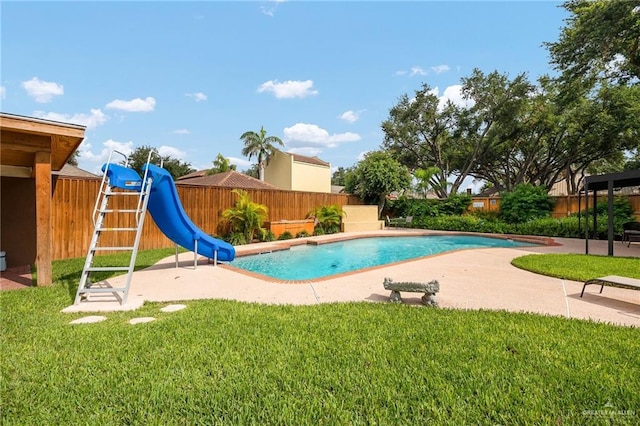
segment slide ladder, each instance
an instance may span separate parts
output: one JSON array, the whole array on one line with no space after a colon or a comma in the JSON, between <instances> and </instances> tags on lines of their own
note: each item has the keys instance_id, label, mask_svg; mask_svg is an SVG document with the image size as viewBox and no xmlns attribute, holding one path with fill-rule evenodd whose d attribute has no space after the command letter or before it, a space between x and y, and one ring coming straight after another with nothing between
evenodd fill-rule
<instances>
[{"instance_id":1,"label":"slide ladder","mask_svg":"<svg viewBox=\"0 0 640 426\"><path fill-rule=\"evenodd\" d=\"M126 167L128 160L125 155L117 151L112 151L107 162L103 167L104 173L92 215L94 229L74 302L75 306L84 300L89 300L92 294L100 293L112 295L119 299L121 304L126 304L147 209L152 182L152 178L145 173L143 179L133 170ZM127 266L96 266L94 263L96 252L118 251L129 252L129 261ZM126 283L124 287L114 288L102 280L91 281L92 274L106 271L118 271L127 272ZM114 235L115 238L104 238L113 241L127 241L126 245L100 245L100 239L106 233L127 234L123 236ZM124 166L112 163L112 156L114 152L124 156ZM113 198L126 198L119 201ZM135 201L125 200L133 197ZM148 164L152 153L149 153ZM135 202L135 208L131 208Z\"/></svg>"}]
</instances>

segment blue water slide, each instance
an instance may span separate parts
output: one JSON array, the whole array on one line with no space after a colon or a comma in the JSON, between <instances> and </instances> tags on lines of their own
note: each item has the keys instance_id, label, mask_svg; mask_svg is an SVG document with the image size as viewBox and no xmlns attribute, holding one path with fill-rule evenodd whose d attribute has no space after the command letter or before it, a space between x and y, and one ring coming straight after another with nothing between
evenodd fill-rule
<instances>
[{"instance_id":1,"label":"blue water slide","mask_svg":"<svg viewBox=\"0 0 640 426\"><path fill-rule=\"evenodd\" d=\"M217 259L221 261L232 261L235 256L235 248L226 242L212 237L201 230L189 219L181 203L171 175L164 169L149 163L148 168L148 175L153 179L147 207L159 229L172 241L190 251L195 251L197 242L197 253L212 260L215 256L213 252L217 251ZM142 180L136 171L116 164L105 164L102 169L106 171L111 186L140 191Z\"/></svg>"}]
</instances>

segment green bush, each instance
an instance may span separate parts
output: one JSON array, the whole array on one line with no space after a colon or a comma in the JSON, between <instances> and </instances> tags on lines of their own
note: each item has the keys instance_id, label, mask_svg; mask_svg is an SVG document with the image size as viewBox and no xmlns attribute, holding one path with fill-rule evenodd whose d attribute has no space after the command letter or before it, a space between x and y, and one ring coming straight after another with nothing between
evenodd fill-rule
<instances>
[{"instance_id":1,"label":"green bush","mask_svg":"<svg viewBox=\"0 0 640 426\"><path fill-rule=\"evenodd\" d=\"M241 232L231 232L223 237L223 240L235 246L236 245L242 245L247 244L247 241L245 235Z\"/></svg>"},{"instance_id":2,"label":"green bush","mask_svg":"<svg viewBox=\"0 0 640 426\"><path fill-rule=\"evenodd\" d=\"M390 203L390 212L393 217L408 217L406 216L421 217L429 216L433 217L445 215L462 215L467 209L471 202L471 197L465 194L455 194L446 199L415 199L402 196Z\"/></svg>"},{"instance_id":3,"label":"green bush","mask_svg":"<svg viewBox=\"0 0 640 426\"><path fill-rule=\"evenodd\" d=\"M263 229L261 233L261 241L266 242L270 242L275 240L275 235L271 230Z\"/></svg>"},{"instance_id":4,"label":"green bush","mask_svg":"<svg viewBox=\"0 0 640 426\"><path fill-rule=\"evenodd\" d=\"M324 234L331 234L339 232L342 219L345 214L341 207L337 204L331 205L321 206L314 209L307 214L307 218L314 218L317 222L315 229L321 228Z\"/></svg>"},{"instance_id":5,"label":"green bush","mask_svg":"<svg viewBox=\"0 0 640 426\"><path fill-rule=\"evenodd\" d=\"M500 204L500 214L502 219L509 223L523 223L533 219L550 216L553 209L554 203L553 198L549 196L546 188L539 186L537 187L530 184L521 184L516 186L514 190L503 195Z\"/></svg>"},{"instance_id":6,"label":"green bush","mask_svg":"<svg viewBox=\"0 0 640 426\"><path fill-rule=\"evenodd\" d=\"M278 240L287 240L292 239L294 238L290 231L284 231L278 238Z\"/></svg>"},{"instance_id":7,"label":"green bush","mask_svg":"<svg viewBox=\"0 0 640 426\"><path fill-rule=\"evenodd\" d=\"M263 231L262 225L267 218L268 209L265 205L252 202L247 191L240 189L234 189L232 192L237 195L235 206L225 210L221 215L229 225L232 234L243 233L246 242L250 242Z\"/></svg>"},{"instance_id":8,"label":"green bush","mask_svg":"<svg viewBox=\"0 0 640 426\"><path fill-rule=\"evenodd\" d=\"M308 237L311 235L305 230L301 230L294 236L297 238L303 238Z\"/></svg>"}]
</instances>

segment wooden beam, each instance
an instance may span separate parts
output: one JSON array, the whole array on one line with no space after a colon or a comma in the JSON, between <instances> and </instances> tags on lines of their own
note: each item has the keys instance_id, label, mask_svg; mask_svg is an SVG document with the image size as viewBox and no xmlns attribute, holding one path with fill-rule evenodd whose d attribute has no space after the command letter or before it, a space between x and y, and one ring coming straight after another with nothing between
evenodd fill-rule
<instances>
[{"instance_id":1,"label":"wooden beam","mask_svg":"<svg viewBox=\"0 0 640 426\"><path fill-rule=\"evenodd\" d=\"M0 117L0 125L3 129L17 131L21 133L43 134L46 135L54 134L84 139L85 126L78 125L67 123L63 123L40 119L31 117L15 116L3 113Z\"/></svg>"},{"instance_id":2,"label":"wooden beam","mask_svg":"<svg viewBox=\"0 0 640 426\"><path fill-rule=\"evenodd\" d=\"M37 280L37 285L50 285L52 281L51 260L52 262L52 249L51 204L52 193L51 178L51 156L50 152L37 152L35 155L34 165L36 210L36 258Z\"/></svg>"},{"instance_id":3,"label":"wooden beam","mask_svg":"<svg viewBox=\"0 0 640 426\"><path fill-rule=\"evenodd\" d=\"M3 129L0 132L0 139L2 142L2 150L9 150L29 152L47 151L51 151L51 136L47 136L15 132Z\"/></svg>"},{"instance_id":4,"label":"wooden beam","mask_svg":"<svg viewBox=\"0 0 640 426\"><path fill-rule=\"evenodd\" d=\"M23 167L7 165L0 165L0 176L12 177L29 178L32 176L32 167Z\"/></svg>"}]
</instances>

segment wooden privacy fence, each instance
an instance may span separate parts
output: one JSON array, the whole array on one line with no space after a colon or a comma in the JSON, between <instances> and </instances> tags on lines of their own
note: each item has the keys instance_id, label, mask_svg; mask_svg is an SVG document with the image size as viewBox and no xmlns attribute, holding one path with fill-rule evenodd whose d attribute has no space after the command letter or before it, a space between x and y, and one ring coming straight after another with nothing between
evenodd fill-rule
<instances>
[{"instance_id":1,"label":"wooden privacy fence","mask_svg":"<svg viewBox=\"0 0 640 426\"><path fill-rule=\"evenodd\" d=\"M578 212L578 195L570 195L568 196L557 196L553 197L555 201L554 208L552 215L555 218L565 217L571 214ZM500 202L500 198L494 197L473 197L469 210L499 211ZM640 194L630 194L626 195L619 195L622 197L627 197L630 203L636 218L640 220ZM606 202L607 198L605 194L598 196L598 202ZM583 211L585 208L585 198L583 196L580 207ZM593 208L593 198L589 196L589 207Z\"/></svg>"},{"instance_id":2,"label":"wooden privacy fence","mask_svg":"<svg viewBox=\"0 0 640 426\"><path fill-rule=\"evenodd\" d=\"M84 257L88 249L93 231L92 214L101 180L60 177L55 184L52 203L52 213L53 259ZM342 205L363 204L359 198L351 195L342 194L273 190L252 190L247 190L252 201L268 207L267 221L291 220L303 219L310 211L319 206L335 204ZM177 190L184 210L194 224L208 234L217 235L223 211L235 205L236 197L231 188L188 185L178 185ZM140 242L139 249L169 248L175 245L157 228L150 214L146 217ZM114 232L102 232L100 246L132 246L134 233ZM109 208L134 209L138 197L111 197ZM128 227L127 218L125 213L117 215L106 215L104 227Z\"/></svg>"}]
</instances>

